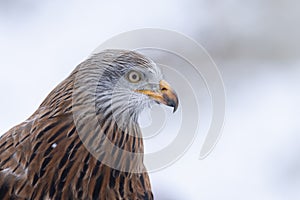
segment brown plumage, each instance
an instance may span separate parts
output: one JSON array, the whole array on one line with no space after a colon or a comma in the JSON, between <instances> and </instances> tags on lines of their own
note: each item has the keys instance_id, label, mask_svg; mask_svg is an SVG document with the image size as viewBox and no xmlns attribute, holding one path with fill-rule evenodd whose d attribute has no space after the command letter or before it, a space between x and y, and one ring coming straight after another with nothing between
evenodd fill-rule
<instances>
[{"instance_id":1,"label":"brown plumage","mask_svg":"<svg viewBox=\"0 0 300 200\"><path fill-rule=\"evenodd\" d=\"M106 50L93 56L82 63L61 83L49 94L34 114L24 122L12 128L0 138L0 199L133 199L153 199L149 178L144 166L142 156L126 157L124 151L143 155L143 142L140 129L137 123L137 116L144 107L150 105L154 102L159 102L177 108L178 102L176 95L171 89L167 83L161 80L161 73L158 67L150 60L140 54L131 51L117 50ZM115 88L119 89L116 96L116 112L123 120L120 128L119 118L114 117L114 111L112 104L113 92ZM111 143L122 151L107 149L103 137L108 138ZM93 115L85 108L89 103L91 99L95 109ZM89 90L93 85L96 89L91 97ZM84 123L77 123L76 118L84 119ZM96 119L97 125L89 119ZM125 102L121 100L129 97ZM133 94L134 98L130 99Z\"/></svg>"}]
</instances>

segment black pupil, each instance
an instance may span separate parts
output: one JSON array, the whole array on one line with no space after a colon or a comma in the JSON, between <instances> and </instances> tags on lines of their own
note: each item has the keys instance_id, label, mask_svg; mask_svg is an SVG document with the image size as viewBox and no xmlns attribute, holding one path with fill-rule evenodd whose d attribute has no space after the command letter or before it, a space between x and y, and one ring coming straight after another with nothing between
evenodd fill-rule
<instances>
[{"instance_id":1,"label":"black pupil","mask_svg":"<svg viewBox=\"0 0 300 200\"><path fill-rule=\"evenodd\" d=\"M136 80L137 79L137 75L135 74L133 74L132 77L132 79Z\"/></svg>"}]
</instances>

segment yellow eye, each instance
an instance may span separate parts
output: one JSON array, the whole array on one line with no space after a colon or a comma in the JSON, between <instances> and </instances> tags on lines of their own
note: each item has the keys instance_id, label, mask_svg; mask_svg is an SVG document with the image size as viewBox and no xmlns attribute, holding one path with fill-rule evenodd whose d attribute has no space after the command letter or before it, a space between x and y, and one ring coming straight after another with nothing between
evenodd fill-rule
<instances>
[{"instance_id":1,"label":"yellow eye","mask_svg":"<svg viewBox=\"0 0 300 200\"><path fill-rule=\"evenodd\" d=\"M135 71L130 71L128 74L128 80L133 83L136 83L140 81L141 79L141 74L139 72Z\"/></svg>"}]
</instances>

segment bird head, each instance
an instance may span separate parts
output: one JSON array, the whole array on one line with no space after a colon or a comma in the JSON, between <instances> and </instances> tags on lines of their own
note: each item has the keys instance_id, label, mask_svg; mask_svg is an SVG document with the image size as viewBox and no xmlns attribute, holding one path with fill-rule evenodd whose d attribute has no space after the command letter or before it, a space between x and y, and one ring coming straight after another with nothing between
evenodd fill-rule
<instances>
[{"instance_id":1,"label":"bird head","mask_svg":"<svg viewBox=\"0 0 300 200\"><path fill-rule=\"evenodd\" d=\"M107 50L102 53L102 65L105 66L99 81L97 89L97 103L96 105L100 113L105 113L112 112L115 118L132 119L136 120L139 114L144 108L149 107L156 103L173 107L173 111L175 112L178 106L178 98L176 93L167 82L163 79L163 75L159 67L150 59L136 52L120 50Z\"/></svg>"}]
</instances>

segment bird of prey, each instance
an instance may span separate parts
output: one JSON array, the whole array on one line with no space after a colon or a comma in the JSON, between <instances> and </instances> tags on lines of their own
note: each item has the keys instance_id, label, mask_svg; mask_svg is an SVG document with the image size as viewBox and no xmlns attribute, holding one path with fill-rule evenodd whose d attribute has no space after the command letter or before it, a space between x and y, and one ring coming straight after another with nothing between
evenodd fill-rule
<instances>
[{"instance_id":1,"label":"bird of prey","mask_svg":"<svg viewBox=\"0 0 300 200\"><path fill-rule=\"evenodd\" d=\"M76 67L74 71L49 94L32 116L22 123L14 127L0 137L0 199L85 199L121 199L140 200L153 199L149 177L143 162L143 140L141 130L138 124L138 116L143 109L156 103L160 103L173 107L175 112L178 106L178 99L176 93L163 78L161 70L153 61L139 53L127 50L110 49L94 54Z\"/></svg>"}]
</instances>

